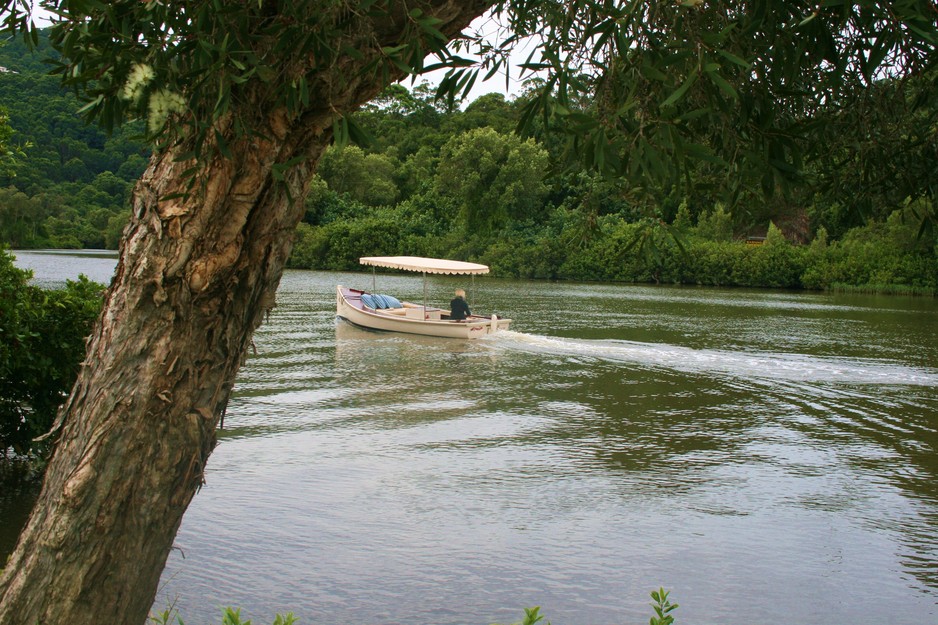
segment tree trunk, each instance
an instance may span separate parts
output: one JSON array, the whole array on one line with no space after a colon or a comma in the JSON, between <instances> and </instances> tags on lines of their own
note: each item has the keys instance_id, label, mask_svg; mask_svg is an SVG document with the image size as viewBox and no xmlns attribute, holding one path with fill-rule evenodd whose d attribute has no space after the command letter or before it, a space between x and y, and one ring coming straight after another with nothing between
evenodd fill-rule
<instances>
[{"instance_id":1,"label":"tree trunk","mask_svg":"<svg viewBox=\"0 0 938 625\"><path fill-rule=\"evenodd\" d=\"M132 219L124 233L118 265L77 382L61 414L62 432L34 512L0 578L0 625L144 623L155 596L161 573L185 510L202 482L205 464L215 444L215 429L254 331L271 308L296 227L303 214L306 188L320 155L331 140L329 129L336 113L348 112L377 94L387 80L399 77L393 73L340 82L321 76L320 91L306 113L290 118L281 110L266 115L254 138L228 140L231 157L203 163L194 191L181 199L193 163L176 161L173 151L155 155L135 190ZM452 38L490 3L435 0L428 8L445 20L442 31ZM274 165L300 156L304 159L279 182L273 178ZM394 39L375 40L376 48L359 63L363 63ZM344 84L342 93L329 92L329 84ZM339 71L355 71L348 64Z\"/></svg>"}]
</instances>

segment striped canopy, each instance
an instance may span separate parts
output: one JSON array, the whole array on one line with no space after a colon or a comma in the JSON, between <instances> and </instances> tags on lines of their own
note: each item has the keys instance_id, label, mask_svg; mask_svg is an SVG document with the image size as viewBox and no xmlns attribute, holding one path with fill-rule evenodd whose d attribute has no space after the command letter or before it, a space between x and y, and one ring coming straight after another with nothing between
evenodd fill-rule
<instances>
[{"instance_id":1,"label":"striped canopy","mask_svg":"<svg viewBox=\"0 0 938 625\"><path fill-rule=\"evenodd\" d=\"M391 256L387 257L360 257L360 264L436 274L485 274L489 272L489 267L485 265L460 261L408 256Z\"/></svg>"}]
</instances>

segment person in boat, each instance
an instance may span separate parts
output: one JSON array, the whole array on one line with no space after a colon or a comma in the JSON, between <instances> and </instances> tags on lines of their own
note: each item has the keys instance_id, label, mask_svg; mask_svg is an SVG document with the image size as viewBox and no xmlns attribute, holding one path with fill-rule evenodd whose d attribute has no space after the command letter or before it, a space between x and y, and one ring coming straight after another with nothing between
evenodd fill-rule
<instances>
[{"instance_id":1,"label":"person in boat","mask_svg":"<svg viewBox=\"0 0 938 625\"><path fill-rule=\"evenodd\" d=\"M465 299L465 291L462 289L455 289L455 297L451 300L450 305L451 310L450 315L450 319L456 321L460 321L464 320L472 314Z\"/></svg>"}]
</instances>

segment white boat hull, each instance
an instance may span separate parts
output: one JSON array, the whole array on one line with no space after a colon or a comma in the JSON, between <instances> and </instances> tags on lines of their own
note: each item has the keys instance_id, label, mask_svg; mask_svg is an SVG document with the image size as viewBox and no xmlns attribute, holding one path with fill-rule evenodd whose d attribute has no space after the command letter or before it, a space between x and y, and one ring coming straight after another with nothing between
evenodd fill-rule
<instances>
[{"instance_id":1,"label":"white boat hull","mask_svg":"<svg viewBox=\"0 0 938 625\"><path fill-rule=\"evenodd\" d=\"M378 330L449 338L468 339L480 338L498 331L508 330L511 319L501 319L495 316L488 318L475 315L464 321L438 320L432 318L439 314L439 309L432 309L406 302L403 309L377 310L365 306L361 300L362 291L341 286L337 287L337 316L358 326Z\"/></svg>"}]
</instances>

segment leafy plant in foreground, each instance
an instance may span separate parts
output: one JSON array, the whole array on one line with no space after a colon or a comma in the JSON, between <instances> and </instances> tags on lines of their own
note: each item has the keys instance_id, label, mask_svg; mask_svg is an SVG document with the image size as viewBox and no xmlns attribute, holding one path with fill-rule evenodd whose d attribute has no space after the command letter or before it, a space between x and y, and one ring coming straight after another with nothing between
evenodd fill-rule
<instances>
[{"instance_id":1,"label":"leafy plant in foreground","mask_svg":"<svg viewBox=\"0 0 938 625\"><path fill-rule=\"evenodd\" d=\"M672 604L669 599L669 592L661 588L651 592L651 596L655 603L651 604L657 616L650 618L650 625L672 625L675 621L671 613L680 606L677 604ZM520 621L511 625L535 625L544 619L539 606L531 608L525 608L525 617ZM549 620L546 625L550 625Z\"/></svg>"},{"instance_id":2,"label":"leafy plant in foreground","mask_svg":"<svg viewBox=\"0 0 938 625\"><path fill-rule=\"evenodd\" d=\"M672 604L669 599L669 591L660 588L650 593L655 602L651 604L657 616L651 618L650 625L671 625L675 622L671 613L678 608L679 604ZM185 625L175 608L171 607L149 616L149 622L153 625L170 625L174 622L178 625ZM251 625L251 620L242 620L240 609L228 608L224 610L221 625ZM545 619L544 615L540 613L540 605L529 608L524 608L525 615L522 620L511 625L536 625ZM294 625L299 621L292 612L285 615L276 614L272 625ZM551 625L549 620L545 625Z\"/></svg>"},{"instance_id":3,"label":"leafy plant in foreground","mask_svg":"<svg viewBox=\"0 0 938 625\"><path fill-rule=\"evenodd\" d=\"M680 606L677 604L672 604L669 599L669 591L665 591L662 587L659 590L651 592L651 596L656 603L651 604L657 616L650 618L650 625L672 625L674 622L674 617L669 614Z\"/></svg>"},{"instance_id":4,"label":"leafy plant in foreground","mask_svg":"<svg viewBox=\"0 0 938 625\"><path fill-rule=\"evenodd\" d=\"M173 607L171 607L151 615L148 620L154 625L170 625L175 622L178 625L184 625L183 619ZM251 620L242 620L240 609L234 609L229 607L224 610L222 617L222 625L251 625ZM277 614L272 625L296 625L297 619L291 612L285 615Z\"/></svg>"}]
</instances>

